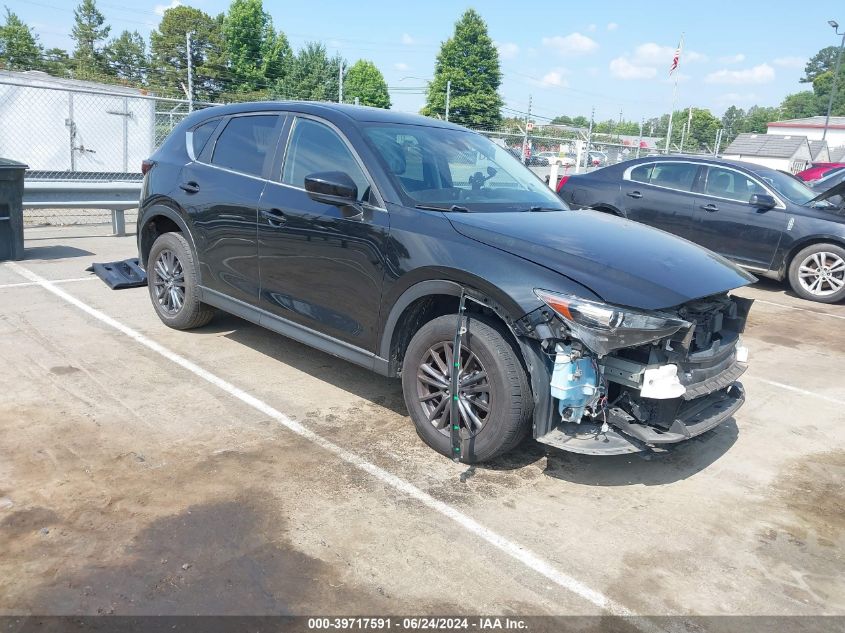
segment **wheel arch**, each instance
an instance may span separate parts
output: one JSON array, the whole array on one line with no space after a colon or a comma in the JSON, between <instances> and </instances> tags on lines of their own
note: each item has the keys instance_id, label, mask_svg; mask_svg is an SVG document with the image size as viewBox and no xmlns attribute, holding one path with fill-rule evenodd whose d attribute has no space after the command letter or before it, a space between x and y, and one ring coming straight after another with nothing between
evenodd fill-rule
<instances>
[{"instance_id":1,"label":"wheel arch","mask_svg":"<svg viewBox=\"0 0 845 633\"><path fill-rule=\"evenodd\" d=\"M161 234L172 232L179 232L184 235L191 249L195 261L198 261L197 251L193 236L185 220L180 213L168 206L156 204L144 210L138 229L138 244L139 262L142 267L146 267L147 258L154 242ZM197 271L199 275L199 266Z\"/></svg>"},{"instance_id":2,"label":"wheel arch","mask_svg":"<svg viewBox=\"0 0 845 633\"><path fill-rule=\"evenodd\" d=\"M806 248L815 244L832 244L841 248L845 248L845 237L833 235L812 235L801 239L791 245L784 258L782 266L778 272L779 278L782 280L787 278L793 261L799 252Z\"/></svg>"},{"instance_id":3,"label":"wheel arch","mask_svg":"<svg viewBox=\"0 0 845 633\"><path fill-rule=\"evenodd\" d=\"M387 372L390 377L398 375L407 345L416 332L427 322L445 314L456 314L461 292L465 292L471 310L481 310L501 322L519 350L521 346L513 328L514 321L523 315L514 313L513 306L506 308L502 298L468 284L450 280L432 279L418 282L405 290L393 304L385 320L380 340L379 357L389 360Z\"/></svg>"}]
</instances>

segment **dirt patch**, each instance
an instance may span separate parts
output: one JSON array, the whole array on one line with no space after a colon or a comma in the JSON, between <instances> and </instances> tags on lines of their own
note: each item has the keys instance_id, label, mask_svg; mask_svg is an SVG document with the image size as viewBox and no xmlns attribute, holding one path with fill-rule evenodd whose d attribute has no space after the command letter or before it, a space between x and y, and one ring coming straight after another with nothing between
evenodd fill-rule
<instances>
[{"instance_id":1,"label":"dirt patch","mask_svg":"<svg viewBox=\"0 0 845 633\"><path fill-rule=\"evenodd\" d=\"M272 522L251 500L236 500L191 507L176 515L157 519L137 534L126 548L123 562L119 564L108 562L90 564L76 573L58 575L36 591L28 601L26 610L33 613L116 614L296 614L305 612L317 605L342 604L351 609L379 608L379 597L347 587L329 565L296 550L285 539L276 537L283 528L275 517Z\"/></svg>"}]
</instances>

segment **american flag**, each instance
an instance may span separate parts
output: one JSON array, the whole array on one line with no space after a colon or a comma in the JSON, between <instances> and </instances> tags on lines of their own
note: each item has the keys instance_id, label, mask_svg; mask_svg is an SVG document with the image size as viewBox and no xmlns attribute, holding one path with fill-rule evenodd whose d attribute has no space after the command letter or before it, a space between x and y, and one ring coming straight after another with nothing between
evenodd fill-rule
<instances>
[{"instance_id":1,"label":"american flag","mask_svg":"<svg viewBox=\"0 0 845 633\"><path fill-rule=\"evenodd\" d=\"M669 77L678 68L683 44L683 37L682 37L675 51L669 71Z\"/></svg>"}]
</instances>

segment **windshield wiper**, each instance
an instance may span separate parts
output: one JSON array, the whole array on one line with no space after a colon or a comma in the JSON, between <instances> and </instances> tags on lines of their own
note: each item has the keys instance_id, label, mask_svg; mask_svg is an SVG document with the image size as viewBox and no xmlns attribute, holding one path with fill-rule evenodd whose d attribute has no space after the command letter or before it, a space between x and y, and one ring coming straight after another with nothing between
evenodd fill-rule
<instances>
[{"instance_id":1,"label":"windshield wiper","mask_svg":"<svg viewBox=\"0 0 845 633\"><path fill-rule=\"evenodd\" d=\"M458 205L452 205L449 207L443 207L432 205L417 204L415 208L423 210L437 211L444 212L451 212L470 213L469 209Z\"/></svg>"},{"instance_id":2,"label":"windshield wiper","mask_svg":"<svg viewBox=\"0 0 845 633\"><path fill-rule=\"evenodd\" d=\"M554 207L536 206L532 206L525 210L528 212L545 212L562 211L565 209Z\"/></svg>"}]
</instances>

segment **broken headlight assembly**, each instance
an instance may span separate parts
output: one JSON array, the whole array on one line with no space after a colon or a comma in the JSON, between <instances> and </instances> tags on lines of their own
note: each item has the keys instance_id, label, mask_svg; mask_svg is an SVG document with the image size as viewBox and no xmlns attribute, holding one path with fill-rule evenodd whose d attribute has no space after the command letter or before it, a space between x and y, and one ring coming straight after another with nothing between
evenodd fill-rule
<instances>
[{"instance_id":1,"label":"broken headlight assembly","mask_svg":"<svg viewBox=\"0 0 845 633\"><path fill-rule=\"evenodd\" d=\"M535 294L562 319L572 336L594 353L600 357L616 350L645 344L671 336L683 328L689 328L693 325L685 320L653 312L647 312L615 306L570 295L535 289Z\"/></svg>"}]
</instances>

